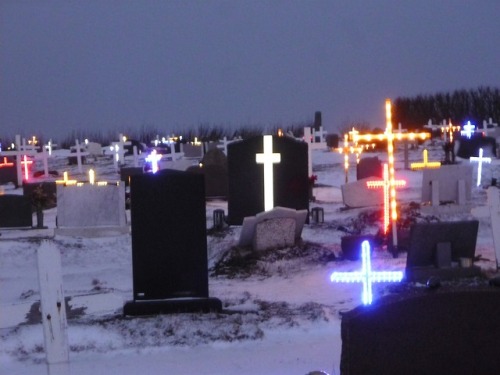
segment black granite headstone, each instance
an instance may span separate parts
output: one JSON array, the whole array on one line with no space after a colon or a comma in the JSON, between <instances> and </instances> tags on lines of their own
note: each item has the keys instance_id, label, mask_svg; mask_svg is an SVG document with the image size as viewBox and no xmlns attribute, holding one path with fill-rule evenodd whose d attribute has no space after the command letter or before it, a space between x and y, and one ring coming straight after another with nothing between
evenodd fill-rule
<instances>
[{"instance_id":1,"label":"black granite headstone","mask_svg":"<svg viewBox=\"0 0 500 375\"><path fill-rule=\"evenodd\" d=\"M124 315L136 315L198 310L204 311L221 309L221 301L208 297L208 277L204 180L202 175L172 170L163 170L155 174L136 175L131 177L131 214L132 236L133 286L133 300L124 306Z\"/></svg>"},{"instance_id":2,"label":"black granite headstone","mask_svg":"<svg viewBox=\"0 0 500 375\"><path fill-rule=\"evenodd\" d=\"M325 138L326 138L326 143L328 148L332 149L333 148L338 148L339 146L339 135L337 134L327 134Z\"/></svg>"},{"instance_id":3,"label":"black granite headstone","mask_svg":"<svg viewBox=\"0 0 500 375\"><path fill-rule=\"evenodd\" d=\"M120 169L120 180L125 182L125 186L129 186L130 182L131 176L140 175L144 173L142 167L124 167Z\"/></svg>"},{"instance_id":4,"label":"black granite headstone","mask_svg":"<svg viewBox=\"0 0 500 375\"><path fill-rule=\"evenodd\" d=\"M3 156L0 160L1 165L0 168L0 184L2 184L13 183L17 189L18 186L17 171L14 159L12 158L7 157L6 159L6 163L4 163L4 159ZM12 162L12 165L8 165L11 164Z\"/></svg>"},{"instance_id":5,"label":"black granite headstone","mask_svg":"<svg viewBox=\"0 0 500 375\"><path fill-rule=\"evenodd\" d=\"M256 153L263 153L263 136L258 136L228 144L228 225L241 225L245 216L254 216L260 212L264 211L264 166L256 162ZM281 137L273 136L273 153L280 153L281 162L273 165L274 183L274 205L294 209L309 209L308 147L305 142L295 140L289 137Z\"/></svg>"},{"instance_id":6,"label":"black granite headstone","mask_svg":"<svg viewBox=\"0 0 500 375\"><path fill-rule=\"evenodd\" d=\"M500 367L500 339L500 325L498 321L500 314L500 290L496 287L488 286L476 280L469 286L463 282L456 286L442 286L430 290L426 288L405 286L402 291L387 295L367 306L361 306L342 314L341 330L342 346L340 366L340 373L344 375L371 374L397 375L404 374L451 374L458 375L481 374L497 374Z\"/></svg>"},{"instance_id":7,"label":"black granite headstone","mask_svg":"<svg viewBox=\"0 0 500 375\"><path fill-rule=\"evenodd\" d=\"M484 137L479 133L474 133L470 139L463 136L460 137L458 141L459 145L457 153L457 156L465 159L469 159L471 157L477 157L479 154L479 149L482 148L484 152L484 157L492 157L496 156L496 142L495 138L491 137Z\"/></svg>"},{"instance_id":8,"label":"black granite headstone","mask_svg":"<svg viewBox=\"0 0 500 375\"><path fill-rule=\"evenodd\" d=\"M205 193L207 198L226 198L228 193L228 181L227 158L222 150L216 148L208 151L204 156L201 162L201 166L192 166L187 169L187 171L204 175L205 185Z\"/></svg>"},{"instance_id":9,"label":"black granite headstone","mask_svg":"<svg viewBox=\"0 0 500 375\"><path fill-rule=\"evenodd\" d=\"M17 227L32 227L32 207L30 199L24 196L11 194L6 194L4 195L0 195L0 227L8 227L12 228Z\"/></svg>"},{"instance_id":10,"label":"black granite headstone","mask_svg":"<svg viewBox=\"0 0 500 375\"><path fill-rule=\"evenodd\" d=\"M382 164L378 157L374 157L366 157L361 159L357 165L357 180L358 180L370 177L378 177L383 178L383 171Z\"/></svg>"}]
</instances>

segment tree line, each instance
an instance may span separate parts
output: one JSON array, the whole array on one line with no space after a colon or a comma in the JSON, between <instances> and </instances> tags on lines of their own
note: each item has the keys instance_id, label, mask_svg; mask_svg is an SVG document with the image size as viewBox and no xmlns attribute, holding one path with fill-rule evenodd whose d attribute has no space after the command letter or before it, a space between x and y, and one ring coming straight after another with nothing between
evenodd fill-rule
<instances>
[{"instance_id":1,"label":"tree line","mask_svg":"<svg viewBox=\"0 0 500 375\"><path fill-rule=\"evenodd\" d=\"M462 125L468 121L482 128L483 120L488 121L491 117L493 122L500 123L500 88L480 87L479 88L467 90L466 89L456 90L450 93L439 93L431 95L418 95L415 97L398 97L393 102L392 111L393 123L396 124L400 123L409 128L416 129L421 128L431 120L433 124L440 124L443 120L450 121L456 125Z\"/></svg>"}]
</instances>

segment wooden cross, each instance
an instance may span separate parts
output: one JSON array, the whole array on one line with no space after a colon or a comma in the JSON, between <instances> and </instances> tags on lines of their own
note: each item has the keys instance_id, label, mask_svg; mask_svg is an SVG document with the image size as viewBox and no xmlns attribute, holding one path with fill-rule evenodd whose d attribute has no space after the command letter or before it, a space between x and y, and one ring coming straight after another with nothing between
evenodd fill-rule
<instances>
[{"instance_id":1,"label":"wooden cross","mask_svg":"<svg viewBox=\"0 0 500 375\"><path fill-rule=\"evenodd\" d=\"M273 139L272 135L263 135L263 153L256 153L256 163L264 165L264 210L266 211L271 210L274 206L274 186L273 165L281 162L281 153L273 153Z\"/></svg>"},{"instance_id":2,"label":"wooden cross","mask_svg":"<svg viewBox=\"0 0 500 375\"><path fill-rule=\"evenodd\" d=\"M492 159L489 157L483 157L483 150L481 147L479 150L479 156L477 157L470 157L469 161L472 162L477 162L478 164L477 183L476 187L479 187L481 183L482 167L483 162L487 163L491 163Z\"/></svg>"},{"instance_id":3,"label":"wooden cross","mask_svg":"<svg viewBox=\"0 0 500 375\"><path fill-rule=\"evenodd\" d=\"M406 139L411 140L415 140L419 139L424 140L430 138L430 134L426 132L416 133L412 132L406 133L393 133L391 106L391 100L387 98L385 107L386 109L386 129L384 134L371 134L355 135L355 141L363 140L370 142L374 140L387 141L388 167L389 195L391 210L391 216L390 216L393 226L393 242L394 246L397 246L397 232L395 227L398 214L397 214L396 191L395 187L396 183L395 178L394 153L394 141Z\"/></svg>"},{"instance_id":4,"label":"wooden cross","mask_svg":"<svg viewBox=\"0 0 500 375\"><path fill-rule=\"evenodd\" d=\"M429 162L428 159L428 150L424 148L423 153L423 162L419 162L411 163L411 168L412 170L425 169L439 168L441 166L441 162Z\"/></svg>"},{"instance_id":5,"label":"wooden cross","mask_svg":"<svg viewBox=\"0 0 500 375\"><path fill-rule=\"evenodd\" d=\"M384 162L383 169L383 181L367 181L367 188L376 188L383 187L384 207L384 232L386 235L389 229L390 221L390 212L394 210L396 205L396 201L390 199L391 195L390 194L393 190L395 196L395 188L399 187L403 187L406 185L406 181L402 180L396 180L390 181L389 176L389 171L388 164ZM393 230L395 230L395 220L393 217Z\"/></svg>"},{"instance_id":6,"label":"wooden cross","mask_svg":"<svg viewBox=\"0 0 500 375\"><path fill-rule=\"evenodd\" d=\"M362 303L365 305L371 304L373 299L372 284L375 282L400 282L403 278L403 271L373 271L371 265L370 244L366 240L362 242L361 249L362 266L361 271L353 272L333 272L330 277L331 282L361 282L363 286L362 299Z\"/></svg>"}]
</instances>

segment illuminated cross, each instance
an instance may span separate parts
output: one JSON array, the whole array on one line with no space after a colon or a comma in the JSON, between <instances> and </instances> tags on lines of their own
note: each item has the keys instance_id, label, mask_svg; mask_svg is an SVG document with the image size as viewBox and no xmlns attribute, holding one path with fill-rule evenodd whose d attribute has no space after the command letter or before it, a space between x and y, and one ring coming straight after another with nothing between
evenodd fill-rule
<instances>
[{"instance_id":1,"label":"illuminated cross","mask_svg":"<svg viewBox=\"0 0 500 375\"><path fill-rule=\"evenodd\" d=\"M430 168L429 169L435 168L439 168L441 166L441 162L429 162L428 159L428 153L427 149L423 149L423 162L421 162L411 163L411 169L413 170Z\"/></svg>"},{"instance_id":2,"label":"illuminated cross","mask_svg":"<svg viewBox=\"0 0 500 375\"><path fill-rule=\"evenodd\" d=\"M281 157L280 153L273 153L273 139L272 135L264 135L263 138L263 153L256 153L256 163L264 165L264 210L266 211L271 210L274 206L274 188L273 165L281 162Z\"/></svg>"},{"instance_id":3,"label":"illuminated cross","mask_svg":"<svg viewBox=\"0 0 500 375\"><path fill-rule=\"evenodd\" d=\"M159 170L158 163L161 160L162 156L161 154L157 154L157 153L156 149L153 149L153 150L147 158L145 159L146 161L151 163L152 173L154 174Z\"/></svg>"},{"instance_id":4,"label":"illuminated cross","mask_svg":"<svg viewBox=\"0 0 500 375\"><path fill-rule=\"evenodd\" d=\"M330 277L331 282L360 282L363 284L362 303L365 305L371 304L373 299L372 284L375 282L400 282L403 277L403 271L373 271L371 266L370 245L366 240L362 242L361 249L362 266L361 271L353 272L333 272Z\"/></svg>"},{"instance_id":5,"label":"illuminated cross","mask_svg":"<svg viewBox=\"0 0 500 375\"><path fill-rule=\"evenodd\" d=\"M68 176L68 172L66 170L63 174L63 180L56 180L55 182L56 184L73 185L77 184L77 180L69 180Z\"/></svg>"},{"instance_id":6,"label":"illuminated cross","mask_svg":"<svg viewBox=\"0 0 500 375\"><path fill-rule=\"evenodd\" d=\"M482 164L483 162L487 163L491 163L491 158L489 157L483 157L483 150L481 147L479 150L479 156L477 157L470 157L470 162L478 162L478 167L477 182L477 186L480 186L481 182L482 168Z\"/></svg>"},{"instance_id":7,"label":"illuminated cross","mask_svg":"<svg viewBox=\"0 0 500 375\"><path fill-rule=\"evenodd\" d=\"M24 168L24 179L27 181L29 178L29 170L28 165L30 165L34 162L31 160L27 160L27 155L24 155L22 160L21 163L21 164Z\"/></svg>"},{"instance_id":8,"label":"illuminated cross","mask_svg":"<svg viewBox=\"0 0 500 375\"><path fill-rule=\"evenodd\" d=\"M14 163L12 162L8 162L7 157L3 157L3 161L4 162L0 163L0 168L9 167L13 167L14 165Z\"/></svg>"},{"instance_id":9,"label":"illuminated cross","mask_svg":"<svg viewBox=\"0 0 500 375\"><path fill-rule=\"evenodd\" d=\"M397 141L406 139L411 140L415 140L419 139L424 140L430 137L430 134L425 132L419 133L393 133L391 106L391 102L388 98L386 101L386 129L384 134L371 134L355 135L354 138L356 143L360 140L371 142L374 140L387 141L388 165L389 196L391 209L391 214L390 218L393 226L393 245L397 246L397 232L395 228L397 217L396 189L394 159L394 141L397 140Z\"/></svg>"},{"instance_id":10,"label":"illuminated cross","mask_svg":"<svg viewBox=\"0 0 500 375\"><path fill-rule=\"evenodd\" d=\"M402 187L406 185L406 181L402 180L393 180L392 183L389 179L389 171L388 164L384 162L383 169L383 181L367 181L367 188L376 188L381 187L383 188L384 204L384 232L386 235L389 229L390 221L390 213L394 202L390 200L390 193L391 189L395 189L397 187Z\"/></svg>"},{"instance_id":11,"label":"illuminated cross","mask_svg":"<svg viewBox=\"0 0 500 375\"><path fill-rule=\"evenodd\" d=\"M471 124L469 120L466 125L463 126L464 131L463 129L461 132L461 134L466 136L466 137L470 139L472 135L473 132L474 134L475 125Z\"/></svg>"},{"instance_id":12,"label":"illuminated cross","mask_svg":"<svg viewBox=\"0 0 500 375\"><path fill-rule=\"evenodd\" d=\"M349 158L350 153L351 154L356 154L356 162L359 163L359 156L361 153L363 149L362 147L351 145L349 145L349 138L348 134L344 134L344 140L343 147L335 149L339 152L344 155L344 161L345 179L345 183L349 182L348 181Z\"/></svg>"},{"instance_id":13,"label":"illuminated cross","mask_svg":"<svg viewBox=\"0 0 500 375\"><path fill-rule=\"evenodd\" d=\"M452 143L453 141L453 136L454 132L459 131L460 131L460 126L456 126L452 124L451 120L449 120L449 124L448 125L441 128L441 130L444 136L444 141L447 142Z\"/></svg>"}]
</instances>

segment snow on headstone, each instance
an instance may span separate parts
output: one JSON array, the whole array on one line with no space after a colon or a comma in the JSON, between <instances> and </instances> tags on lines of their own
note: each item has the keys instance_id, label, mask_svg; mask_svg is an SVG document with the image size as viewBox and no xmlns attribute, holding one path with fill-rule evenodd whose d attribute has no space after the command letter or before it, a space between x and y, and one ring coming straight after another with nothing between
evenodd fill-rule
<instances>
[{"instance_id":1,"label":"snow on headstone","mask_svg":"<svg viewBox=\"0 0 500 375\"><path fill-rule=\"evenodd\" d=\"M40 289L42 321L47 364L49 365L49 374L65 374L64 369L69 362L69 351L67 329L66 310L62 282L62 272L60 252L52 242L43 240L37 252L38 268L38 276ZM55 369L62 371L51 372L51 366Z\"/></svg>"}]
</instances>

